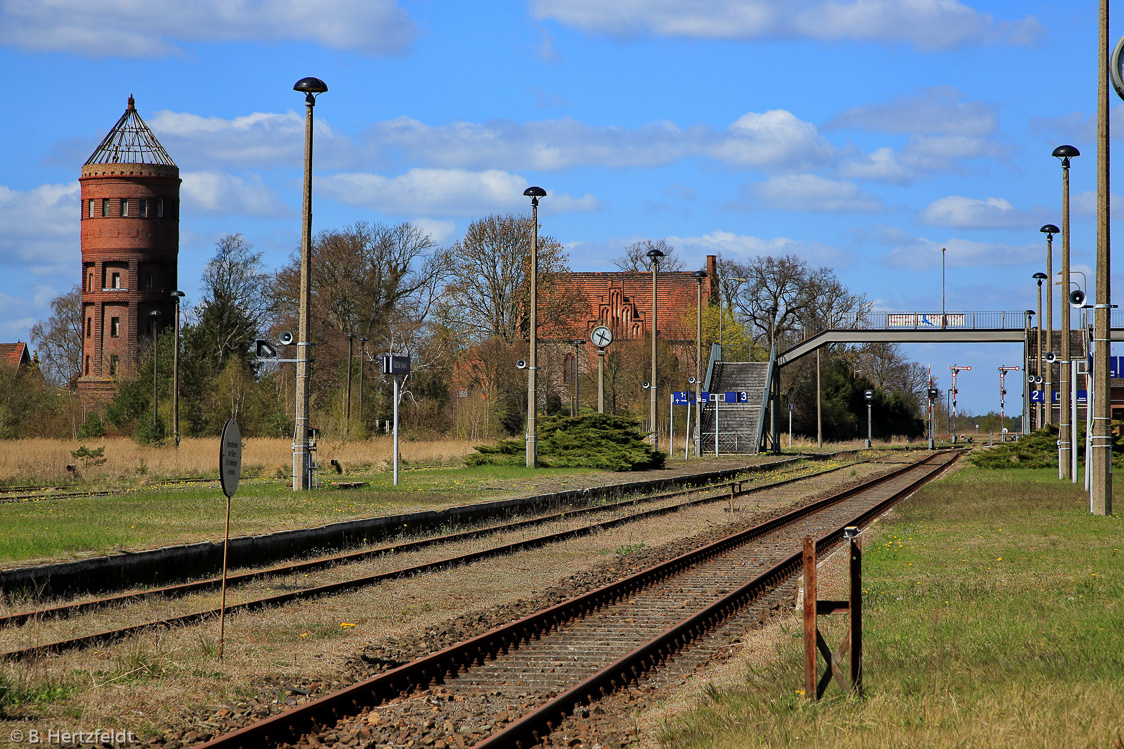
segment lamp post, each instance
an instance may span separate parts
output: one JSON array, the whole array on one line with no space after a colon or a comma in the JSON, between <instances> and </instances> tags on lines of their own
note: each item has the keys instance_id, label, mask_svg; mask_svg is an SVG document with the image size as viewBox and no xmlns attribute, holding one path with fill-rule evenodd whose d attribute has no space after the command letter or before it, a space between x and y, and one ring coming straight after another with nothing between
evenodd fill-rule
<instances>
[{"instance_id":1,"label":"lamp post","mask_svg":"<svg viewBox=\"0 0 1124 749\"><path fill-rule=\"evenodd\" d=\"M153 347L153 354L152 358L154 371L153 374L153 424L154 428L158 427L158 325L158 321L161 314L160 310L153 310L149 312L152 325Z\"/></svg>"},{"instance_id":2,"label":"lamp post","mask_svg":"<svg viewBox=\"0 0 1124 749\"><path fill-rule=\"evenodd\" d=\"M177 290L169 293L175 300L175 322L173 364L173 421L174 443L177 450L180 444L179 421L179 379L178 375L179 365L181 300L185 296L184 292Z\"/></svg>"},{"instance_id":3,"label":"lamp post","mask_svg":"<svg viewBox=\"0 0 1124 749\"><path fill-rule=\"evenodd\" d=\"M775 364L775 326L778 307L774 305L767 310L770 316L770 329L769 333L770 351L770 358L772 369L770 380L772 392L771 396L770 415L771 437L773 444L772 450L774 454L780 454L778 425L776 418L780 400L779 370Z\"/></svg>"},{"instance_id":4,"label":"lamp post","mask_svg":"<svg viewBox=\"0 0 1124 749\"><path fill-rule=\"evenodd\" d=\"M1070 225L1069 221L1070 165L1071 158L1080 156L1078 149L1070 145L1063 145L1054 149L1052 155L1061 160L1063 183L1062 210L1062 287L1067 298L1070 285ZM1059 458L1062 468L1062 479L1071 479L1070 451L1073 447L1072 426L1069 413L1071 408L1070 373L1068 367L1062 367L1060 371L1060 385L1061 397L1059 421L1059 444L1061 449ZM1068 299L1063 298L1061 308L1061 339L1059 353L1059 360L1070 361L1070 313Z\"/></svg>"},{"instance_id":5,"label":"lamp post","mask_svg":"<svg viewBox=\"0 0 1124 749\"><path fill-rule=\"evenodd\" d=\"M358 415L360 419L361 425L365 425L364 418L364 400L363 396L364 388L364 371L366 359L366 355L365 344L369 338L361 337L359 339L361 346L359 375L358 379L359 391L358 396L359 400L358 409Z\"/></svg>"},{"instance_id":6,"label":"lamp post","mask_svg":"<svg viewBox=\"0 0 1124 749\"><path fill-rule=\"evenodd\" d=\"M946 276L945 272L946 266L946 247L941 247L942 257L942 317L941 328L946 330L946 321L947 317L946 312L945 280Z\"/></svg>"},{"instance_id":7,"label":"lamp post","mask_svg":"<svg viewBox=\"0 0 1124 749\"><path fill-rule=\"evenodd\" d=\"M1108 51L1108 0L1101 0L1099 17L1100 69L1098 97L1097 204L1097 241L1094 316L1093 384L1089 387L1093 397L1092 430L1088 464L1090 495L1090 510L1094 515L1112 515L1111 418L1110 356L1111 352L1110 327L1111 295L1110 290L1110 152L1108 90L1107 78L1111 76L1118 95L1124 100L1124 88L1120 87L1122 45L1118 43L1110 58Z\"/></svg>"},{"instance_id":8,"label":"lamp post","mask_svg":"<svg viewBox=\"0 0 1124 749\"><path fill-rule=\"evenodd\" d=\"M1043 351L1042 342L1043 327L1042 310L1042 287L1043 281L1049 279L1045 273L1037 272L1033 276L1037 283L1038 291L1038 307L1036 345L1036 362L1035 373L1038 378L1042 378L1042 355ZM1042 428L1043 422L1044 404L1045 395L1042 395L1038 403L1036 418L1036 428ZM1044 393L1041 380L1035 384L1038 390Z\"/></svg>"},{"instance_id":9,"label":"lamp post","mask_svg":"<svg viewBox=\"0 0 1124 749\"><path fill-rule=\"evenodd\" d=\"M1052 224L1044 224L1039 231L1047 235L1047 266L1046 277L1050 280L1046 288L1046 352L1053 352L1053 327L1052 314L1053 310L1052 295L1052 279L1053 275L1052 264L1052 240L1054 235L1060 232L1059 228ZM1044 424L1053 424L1053 364L1047 364L1045 378L1045 391L1046 395Z\"/></svg>"},{"instance_id":10,"label":"lamp post","mask_svg":"<svg viewBox=\"0 0 1124 749\"><path fill-rule=\"evenodd\" d=\"M574 407L571 415L576 416L580 415L580 387L579 383L580 369L579 362L580 346L585 343L584 339L573 339L571 342L575 349L573 377L574 375Z\"/></svg>"},{"instance_id":11,"label":"lamp post","mask_svg":"<svg viewBox=\"0 0 1124 749\"><path fill-rule=\"evenodd\" d=\"M351 418L351 402L352 380L353 358L353 345L356 334L348 332L347 336L348 342L348 363L345 416L345 435L350 438Z\"/></svg>"},{"instance_id":12,"label":"lamp post","mask_svg":"<svg viewBox=\"0 0 1124 749\"><path fill-rule=\"evenodd\" d=\"M531 198L532 214L532 238L529 277L530 284L529 317L529 355L526 454L526 466L532 468L536 467L537 457L537 427L536 423L537 399L536 384L537 364L537 210L540 198L546 196L545 190L537 185L526 188L523 195Z\"/></svg>"},{"instance_id":13,"label":"lamp post","mask_svg":"<svg viewBox=\"0 0 1124 749\"><path fill-rule=\"evenodd\" d=\"M646 254L650 261L652 272L652 326L651 330L652 346L650 401L650 422L653 450L659 452L659 433L657 420L657 357L658 321L657 288L657 282L660 259L664 256L663 252L657 249L651 249Z\"/></svg>"},{"instance_id":14,"label":"lamp post","mask_svg":"<svg viewBox=\"0 0 1124 749\"><path fill-rule=\"evenodd\" d=\"M306 116L301 260L300 269L300 290L296 374L296 395L293 452L293 490L298 491L310 488L308 471L309 439L308 429L309 415L309 357L310 341L309 317L311 276L313 112L317 95L327 91L327 86L321 79L306 76L293 85L294 90L305 94Z\"/></svg>"},{"instance_id":15,"label":"lamp post","mask_svg":"<svg viewBox=\"0 0 1124 749\"><path fill-rule=\"evenodd\" d=\"M868 449L872 447L872 430L871 407L874 394L874 390L868 389L863 393L867 403L868 419L868 432L865 445Z\"/></svg>"},{"instance_id":16,"label":"lamp post","mask_svg":"<svg viewBox=\"0 0 1124 749\"><path fill-rule=\"evenodd\" d=\"M703 280L708 276L706 270L698 270L692 274L697 282L697 314L696 337L696 365L695 388L695 413L694 450L696 458L701 456L701 414L702 406L700 402L701 388L701 350L702 332L701 328L702 318L702 299L701 292Z\"/></svg>"}]
</instances>

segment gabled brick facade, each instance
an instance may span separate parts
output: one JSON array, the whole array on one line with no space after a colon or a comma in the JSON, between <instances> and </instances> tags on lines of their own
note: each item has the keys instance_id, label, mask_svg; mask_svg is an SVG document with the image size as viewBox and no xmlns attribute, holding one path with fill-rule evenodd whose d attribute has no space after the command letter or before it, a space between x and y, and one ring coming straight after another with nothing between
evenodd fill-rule
<instances>
[{"instance_id":1,"label":"gabled brick facade","mask_svg":"<svg viewBox=\"0 0 1124 749\"><path fill-rule=\"evenodd\" d=\"M555 282L560 289L581 291L589 305L579 330L559 329L544 325L543 338L588 338L590 330L602 324L614 330L614 340L642 340L650 331L652 311L652 274L648 272L575 272L556 275ZM682 322L685 313L696 311L699 290L698 282L691 271L659 272L657 287L657 319L660 335L670 342L684 341ZM702 305L717 304L716 256L707 256L707 277L702 280ZM690 326L690 339L694 337L694 322Z\"/></svg>"},{"instance_id":2,"label":"gabled brick facade","mask_svg":"<svg viewBox=\"0 0 1124 749\"><path fill-rule=\"evenodd\" d=\"M31 364L31 359L27 344L22 342L16 343L0 343L0 365L8 366L18 370L26 367Z\"/></svg>"}]
</instances>

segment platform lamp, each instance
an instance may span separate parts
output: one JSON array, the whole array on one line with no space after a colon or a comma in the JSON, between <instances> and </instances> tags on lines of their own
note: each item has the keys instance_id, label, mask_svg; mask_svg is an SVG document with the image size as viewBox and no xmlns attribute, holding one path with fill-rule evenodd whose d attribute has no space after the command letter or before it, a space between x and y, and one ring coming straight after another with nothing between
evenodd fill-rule
<instances>
[{"instance_id":1,"label":"platform lamp","mask_svg":"<svg viewBox=\"0 0 1124 749\"><path fill-rule=\"evenodd\" d=\"M580 370L579 361L580 351L580 347L585 343L585 339L573 339L569 342L575 347L574 366L573 374L574 378L574 406L572 416L580 416L580 388L579 384Z\"/></svg>"},{"instance_id":2,"label":"platform lamp","mask_svg":"<svg viewBox=\"0 0 1124 749\"><path fill-rule=\"evenodd\" d=\"M311 482L308 474L309 440L309 389L310 337L309 314L311 289L312 201L313 113L317 95L329 90L324 82L316 77L304 77L293 86L293 90L305 94L306 120L300 281L299 315L296 370L296 395L293 452L293 490L298 491L310 488Z\"/></svg>"},{"instance_id":3,"label":"platform lamp","mask_svg":"<svg viewBox=\"0 0 1124 749\"><path fill-rule=\"evenodd\" d=\"M154 428L158 428L159 421L158 420L158 320L162 313L158 310L153 310L148 313L151 320L153 344L152 349L153 353L152 358L154 371L153 382L153 424Z\"/></svg>"},{"instance_id":4,"label":"platform lamp","mask_svg":"<svg viewBox=\"0 0 1124 749\"><path fill-rule=\"evenodd\" d=\"M1062 168L1063 187L1062 202L1062 287L1067 297L1070 286L1070 223L1069 219L1070 177L1070 165L1071 159L1080 155L1078 149L1071 145L1062 145L1053 150L1052 155L1060 160ZM1068 366L1061 366L1060 371L1060 393L1059 440L1061 451L1059 458L1062 468L1062 480L1071 480L1070 452L1073 448L1073 430L1070 421L1071 398L1070 389L1070 374ZM1061 361L1070 361L1070 330L1071 322L1069 305L1064 298L1061 307L1061 338L1058 356Z\"/></svg>"},{"instance_id":5,"label":"platform lamp","mask_svg":"<svg viewBox=\"0 0 1124 749\"><path fill-rule=\"evenodd\" d=\"M1046 336L1045 340L1047 353L1053 351L1053 325L1052 314L1053 310L1052 295L1053 278L1052 261L1052 244L1053 236L1061 231L1055 224L1044 224L1039 231L1047 235L1047 263L1046 278L1052 281L1046 284L1046 301L1045 308ZM1051 396L1045 407L1045 424L1051 424L1053 420L1053 407L1052 403L1053 383L1053 364L1047 364L1045 378L1046 383L1045 390Z\"/></svg>"},{"instance_id":6,"label":"platform lamp","mask_svg":"<svg viewBox=\"0 0 1124 749\"><path fill-rule=\"evenodd\" d=\"M538 186L531 186L524 191L523 195L531 198L532 214L532 237L529 276L530 286L529 319L528 391L526 453L526 466L533 469L537 463L537 426L536 422L537 402L537 238L538 223L537 218L537 210L540 198L546 196L546 191Z\"/></svg>"},{"instance_id":7,"label":"platform lamp","mask_svg":"<svg viewBox=\"0 0 1124 749\"><path fill-rule=\"evenodd\" d=\"M701 412L702 406L700 402L701 388L701 365L702 317L702 299L701 292L703 281L708 275L706 270L698 270L692 274L697 282L697 311L696 344L695 408L695 429L694 444L696 457L701 456Z\"/></svg>"},{"instance_id":8,"label":"platform lamp","mask_svg":"<svg viewBox=\"0 0 1124 749\"><path fill-rule=\"evenodd\" d=\"M1030 433L1031 412L1029 391L1033 388L1034 379L1024 379L1022 419L1021 429L1024 434ZM1036 311L1028 308L1025 312L1024 345L1023 351L1024 355L1023 368L1026 375L1030 378L1031 367L1030 362L1030 356L1025 345L1033 325L1032 318L1036 315Z\"/></svg>"},{"instance_id":9,"label":"platform lamp","mask_svg":"<svg viewBox=\"0 0 1124 749\"><path fill-rule=\"evenodd\" d=\"M646 254L650 261L652 272L652 327L651 331L652 343L652 353L650 399L650 425L652 433L652 442L653 450L659 452L659 433L657 421L657 350L658 328L658 307L657 303L658 285L657 281L660 261L666 254L658 249L651 249Z\"/></svg>"},{"instance_id":10,"label":"platform lamp","mask_svg":"<svg viewBox=\"0 0 1124 749\"><path fill-rule=\"evenodd\" d=\"M1043 329L1042 306L1042 289L1043 281L1048 281L1048 276L1042 272L1037 272L1031 277L1037 282L1038 290L1038 306L1036 346L1036 363L1035 374L1039 378L1036 384L1038 390L1044 393L1042 382L1042 357L1043 353L1042 342ZM1040 429L1043 425L1043 414L1047 409L1043 408L1045 395L1042 395L1038 405L1036 420L1036 426Z\"/></svg>"},{"instance_id":11,"label":"platform lamp","mask_svg":"<svg viewBox=\"0 0 1124 749\"><path fill-rule=\"evenodd\" d=\"M353 361L353 346L356 335L350 332L346 335L348 342L348 361L345 418L345 435L350 438L351 420L351 403L352 383Z\"/></svg>"},{"instance_id":12,"label":"platform lamp","mask_svg":"<svg viewBox=\"0 0 1124 749\"><path fill-rule=\"evenodd\" d=\"M775 335L776 319L779 309L774 305L769 307L767 311L770 316L769 340L770 344L770 359L773 363L773 370L770 374L771 386L773 391L770 398L770 423L771 433L770 437L773 442L772 452L776 455L780 453L778 429L776 415L780 400L779 396L780 390L779 371L775 364Z\"/></svg>"},{"instance_id":13,"label":"platform lamp","mask_svg":"<svg viewBox=\"0 0 1124 749\"><path fill-rule=\"evenodd\" d=\"M174 443L177 449L180 444L179 421L179 360L180 338L181 308L181 300L185 295L183 291L176 290L169 293L175 300L175 323L173 365L173 423Z\"/></svg>"}]
</instances>

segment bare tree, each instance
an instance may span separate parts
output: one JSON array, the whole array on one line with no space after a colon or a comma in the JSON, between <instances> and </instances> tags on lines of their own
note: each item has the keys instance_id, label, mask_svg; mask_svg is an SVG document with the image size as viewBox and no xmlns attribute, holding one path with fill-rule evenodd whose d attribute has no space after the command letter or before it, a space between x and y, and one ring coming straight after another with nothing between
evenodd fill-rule
<instances>
[{"instance_id":1,"label":"bare tree","mask_svg":"<svg viewBox=\"0 0 1124 749\"><path fill-rule=\"evenodd\" d=\"M775 335L780 347L795 343L804 332L821 329L826 326L850 326L855 318L869 310L870 303L861 295L855 295L848 291L829 268L813 269L803 260L793 254L779 257L764 256L742 263L719 258L719 283L722 296L750 326L755 340L767 350L771 325L775 325Z\"/></svg>"},{"instance_id":2,"label":"bare tree","mask_svg":"<svg viewBox=\"0 0 1124 749\"><path fill-rule=\"evenodd\" d=\"M83 314L80 286L76 285L70 291L51 300L52 316L47 320L36 323L31 330L31 340L35 345L42 373L48 381L61 385L72 383L80 375L83 352Z\"/></svg>"},{"instance_id":3,"label":"bare tree","mask_svg":"<svg viewBox=\"0 0 1124 749\"><path fill-rule=\"evenodd\" d=\"M530 286L529 282L532 224L531 216L488 215L473 222L462 239L450 249L451 274L441 302L442 318L462 342L482 342L494 337L510 342L527 337ZM543 327L566 328L584 308L584 295L562 283L559 275L568 271L567 258L560 243L552 237L540 235L538 239L538 326Z\"/></svg>"},{"instance_id":4,"label":"bare tree","mask_svg":"<svg viewBox=\"0 0 1124 749\"><path fill-rule=\"evenodd\" d=\"M645 272L650 270L650 261L646 254L652 250L658 250L664 253L664 257L660 260L660 270L666 272L683 270L684 265L681 259L675 255L675 248L662 239L656 240L641 240L625 247L623 255L612 260L613 265L622 271L636 271Z\"/></svg>"}]
</instances>

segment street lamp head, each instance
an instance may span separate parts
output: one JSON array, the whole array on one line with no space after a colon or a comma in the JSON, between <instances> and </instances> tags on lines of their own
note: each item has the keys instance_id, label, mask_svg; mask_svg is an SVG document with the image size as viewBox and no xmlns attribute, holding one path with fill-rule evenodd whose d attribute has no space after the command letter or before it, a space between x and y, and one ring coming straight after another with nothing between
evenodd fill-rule
<instances>
[{"instance_id":1,"label":"street lamp head","mask_svg":"<svg viewBox=\"0 0 1124 749\"><path fill-rule=\"evenodd\" d=\"M646 254L653 266L658 267L660 261L665 255L665 253L658 249L651 249Z\"/></svg>"},{"instance_id":2,"label":"street lamp head","mask_svg":"<svg viewBox=\"0 0 1124 749\"><path fill-rule=\"evenodd\" d=\"M186 295L183 291L175 290L170 292L171 296L176 298L178 304L179 299L183 298Z\"/></svg>"},{"instance_id":3,"label":"street lamp head","mask_svg":"<svg viewBox=\"0 0 1124 749\"><path fill-rule=\"evenodd\" d=\"M1031 277L1038 281L1039 286L1041 285L1042 281L1047 280L1048 276L1042 272L1037 272Z\"/></svg>"},{"instance_id":4,"label":"street lamp head","mask_svg":"<svg viewBox=\"0 0 1124 749\"><path fill-rule=\"evenodd\" d=\"M293 90L306 94L306 106L311 107L315 105L315 95L325 92L329 89L322 80L314 77L306 77L301 79L294 85Z\"/></svg>"},{"instance_id":5,"label":"street lamp head","mask_svg":"<svg viewBox=\"0 0 1124 749\"><path fill-rule=\"evenodd\" d=\"M1052 235L1060 233L1060 229L1056 225L1050 224L1045 224L1040 228L1040 232L1047 234L1048 239L1052 239Z\"/></svg>"},{"instance_id":6,"label":"street lamp head","mask_svg":"<svg viewBox=\"0 0 1124 749\"><path fill-rule=\"evenodd\" d=\"M692 275L697 281L700 285L703 279L705 279L708 275L705 270L698 270L692 273Z\"/></svg>"},{"instance_id":7,"label":"street lamp head","mask_svg":"<svg viewBox=\"0 0 1124 749\"><path fill-rule=\"evenodd\" d=\"M538 186L531 186L526 189L523 194L525 196L531 197L532 206L537 207L539 198L546 196L546 191L542 188Z\"/></svg>"},{"instance_id":8,"label":"street lamp head","mask_svg":"<svg viewBox=\"0 0 1124 749\"><path fill-rule=\"evenodd\" d=\"M152 317L158 317L161 315L161 311L157 310L153 310L149 312L149 316Z\"/></svg>"},{"instance_id":9,"label":"street lamp head","mask_svg":"<svg viewBox=\"0 0 1124 749\"><path fill-rule=\"evenodd\" d=\"M1037 313L1033 310L1028 309L1025 313L1028 317L1034 316Z\"/></svg>"},{"instance_id":10,"label":"street lamp head","mask_svg":"<svg viewBox=\"0 0 1124 749\"><path fill-rule=\"evenodd\" d=\"M1080 153L1078 149L1071 145L1063 145L1054 149L1052 153L1053 156L1061 159L1063 168L1068 168L1070 158L1080 156Z\"/></svg>"}]
</instances>

